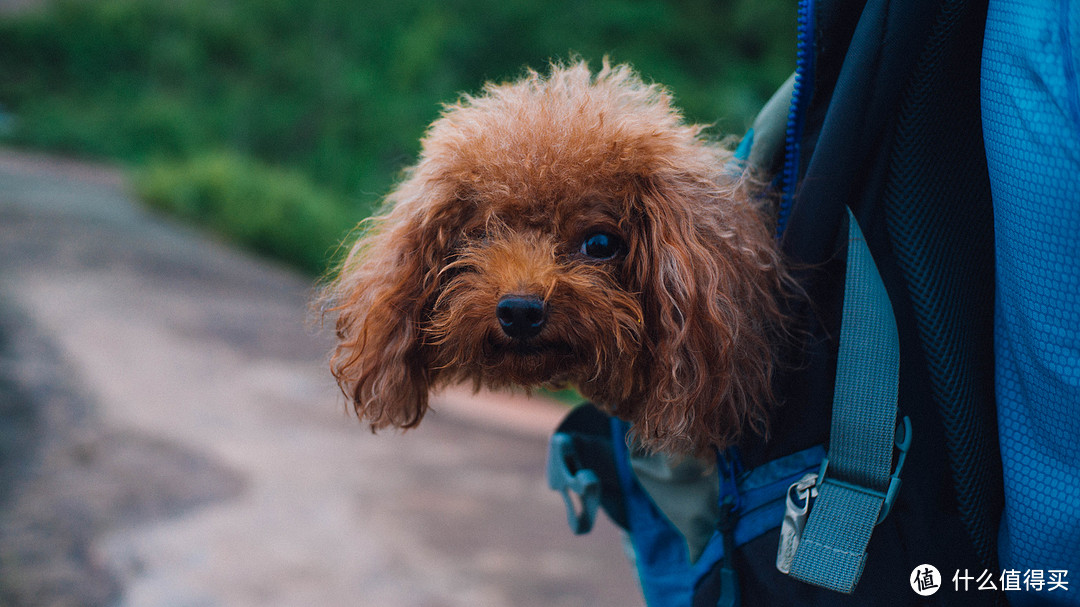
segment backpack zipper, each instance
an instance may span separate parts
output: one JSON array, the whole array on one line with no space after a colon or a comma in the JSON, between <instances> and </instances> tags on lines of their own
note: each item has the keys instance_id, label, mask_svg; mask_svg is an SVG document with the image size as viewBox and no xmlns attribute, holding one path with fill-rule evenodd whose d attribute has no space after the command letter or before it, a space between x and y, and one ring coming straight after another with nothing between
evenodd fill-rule
<instances>
[{"instance_id":1,"label":"backpack zipper","mask_svg":"<svg viewBox=\"0 0 1080 607\"><path fill-rule=\"evenodd\" d=\"M812 91L814 75L814 18L815 8L813 0L799 0L797 18L796 73L786 127L785 140L785 161L782 176L783 193L777 218L777 238L782 238L793 203L797 184L800 165L800 142L806 110Z\"/></svg>"}]
</instances>

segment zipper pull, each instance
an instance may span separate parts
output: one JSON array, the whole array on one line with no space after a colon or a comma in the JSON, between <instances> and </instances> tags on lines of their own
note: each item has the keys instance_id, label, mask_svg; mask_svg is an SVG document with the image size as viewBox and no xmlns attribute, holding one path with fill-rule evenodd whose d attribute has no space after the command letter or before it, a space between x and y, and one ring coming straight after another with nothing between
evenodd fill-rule
<instances>
[{"instance_id":1,"label":"zipper pull","mask_svg":"<svg viewBox=\"0 0 1080 607\"><path fill-rule=\"evenodd\" d=\"M818 492L817 483L818 473L808 473L799 480L791 485L787 491L785 512L781 527L776 563L777 570L785 574L789 574L794 557L802 536L812 501L817 497Z\"/></svg>"}]
</instances>

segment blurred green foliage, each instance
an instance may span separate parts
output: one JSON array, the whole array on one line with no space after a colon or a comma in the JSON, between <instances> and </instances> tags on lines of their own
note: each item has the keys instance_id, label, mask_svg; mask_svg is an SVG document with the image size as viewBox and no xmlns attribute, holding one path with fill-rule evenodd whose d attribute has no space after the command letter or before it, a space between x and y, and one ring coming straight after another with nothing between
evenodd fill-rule
<instances>
[{"instance_id":1,"label":"blurred green foliage","mask_svg":"<svg viewBox=\"0 0 1080 607\"><path fill-rule=\"evenodd\" d=\"M543 3L524 0L368 0L356 3L321 0L60 0L40 10L0 18L0 107L10 115L1 135L8 142L85 156L120 160L144 172L142 191L158 205L180 212L308 269L319 267L330 240L368 213L415 154L425 126L462 91L477 91L485 80L511 80L529 66L543 70L550 59L581 57L598 66L603 56L634 65L645 78L666 84L692 121L714 123L724 132L741 133L758 107L793 69L795 16L792 0L641 0L549 0ZM294 241L307 232L283 225L295 211L329 233L301 254ZM272 245L274 222L281 222L283 245ZM199 181L206 191L191 193Z\"/></svg>"},{"instance_id":2,"label":"blurred green foliage","mask_svg":"<svg viewBox=\"0 0 1080 607\"><path fill-rule=\"evenodd\" d=\"M292 170L270 167L250 157L228 152L210 152L182 161L152 161L135 175L134 189L148 205L184 220L202 224L257 252L288 261L305 270L316 273L323 270L326 260L344 234L341 229L350 223L335 196L318 188L302 174Z\"/></svg>"}]
</instances>

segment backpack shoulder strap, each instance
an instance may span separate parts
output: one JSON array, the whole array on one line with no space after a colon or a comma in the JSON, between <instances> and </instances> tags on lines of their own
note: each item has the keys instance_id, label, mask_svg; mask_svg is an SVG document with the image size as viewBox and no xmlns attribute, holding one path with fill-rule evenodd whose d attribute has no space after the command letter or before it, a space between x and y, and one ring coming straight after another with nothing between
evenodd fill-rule
<instances>
[{"instance_id":1,"label":"backpack shoulder strap","mask_svg":"<svg viewBox=\"0 0 1080 607\"><path fill-rule=\"evenodd\" d=\"M848 248L841 330L828 453L818 477L818 494L791 566L790 575L805 582L846 593L852 592L861 576L866 558L866 551L874 526L887 515L900 484L899 478L906 448L902 448L896 471L892 472L893 449L896 422L899 367L899 346L897 328L889 298L857 222L848 210ZM911 435L909 422L901 445L910 442Z\"/></svg>"}]
</instances>

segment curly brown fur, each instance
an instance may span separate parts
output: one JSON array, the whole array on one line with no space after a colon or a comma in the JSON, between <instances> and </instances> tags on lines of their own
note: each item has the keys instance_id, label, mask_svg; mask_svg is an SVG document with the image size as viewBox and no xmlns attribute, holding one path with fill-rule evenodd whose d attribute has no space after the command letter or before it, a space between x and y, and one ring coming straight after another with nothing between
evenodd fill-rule
<instances>
[{"instance_id":1,"label":"curly brown fur","mask_svg":"<svg viewBox=\"0 0 1080 607\"><path fill-rule=\"evenodd\" d=\"M487 85L480 96L466 96L446 110L424 136L420 159L388 198L389 212L370 221L323 295L323 307L337 314L338 345L330 364L342 390L373 429L416 426L426 413L429 390L465 379L486 387L571 385L607 411L631 421L640 442L657 452L688 453L729 445L747 428L764 433L769 406L774 342L786 323L779 302L787 281L763 199L752 196L744 178L730 174L730 152L702 136L703 127L686 124L663 88L646 84L626 66L605 66L594 76L583 63L553 67L546 77L532 71L519 82ZM535 336L512 337L496 317L496 308L506 295L543 302L542 325ZM582 243L599 233L611 236L618 253L608 260L588 256Z\"/></svg>"}]
</instances>

